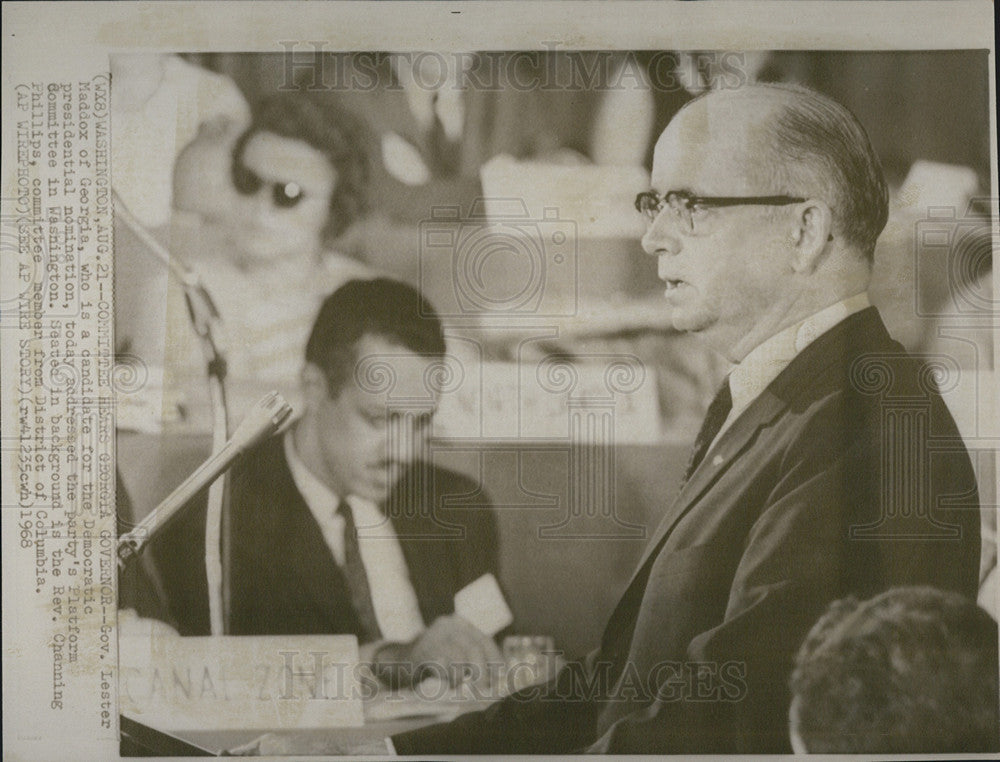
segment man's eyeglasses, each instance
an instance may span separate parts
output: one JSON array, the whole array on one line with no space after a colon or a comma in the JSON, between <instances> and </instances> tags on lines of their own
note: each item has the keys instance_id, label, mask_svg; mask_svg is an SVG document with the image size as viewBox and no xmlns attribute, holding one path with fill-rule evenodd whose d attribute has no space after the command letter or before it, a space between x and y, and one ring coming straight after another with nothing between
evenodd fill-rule
<instances>
[{"instance_id":1,"label":"man's eyeglasses","mask_svg":"<svg viewBox=\"0 0 1000 762\"><path fill-rule=\"evenodd\" d=\"M652 222L667 206L681 220L687 233L695 233L695 221L699 213L709 208L716 208L751 205L781 206L804 202L804 198L781 195L733 197L717 196L698 196L682 191L669 191L662 197L654 191L648 191L637 194L635 201L635 208Z\"/></svg>"},{"instance_id":2,"label":"man's eyeglasses","mask_svg":"<svg viewBox=\"0 0 1000 762\"><path fill-rule=\"evenodd\" d=\"M300 185L294 182L279 182L267 183L258 175L240 161L236 160L233 167L233 182L236 189L241 195L249 196L257 194L261 188L268 184L271 186L271 193L274 206L282 208L290 208L296 206L303 198L305 194Z\"/></svg>"}]
</instances>

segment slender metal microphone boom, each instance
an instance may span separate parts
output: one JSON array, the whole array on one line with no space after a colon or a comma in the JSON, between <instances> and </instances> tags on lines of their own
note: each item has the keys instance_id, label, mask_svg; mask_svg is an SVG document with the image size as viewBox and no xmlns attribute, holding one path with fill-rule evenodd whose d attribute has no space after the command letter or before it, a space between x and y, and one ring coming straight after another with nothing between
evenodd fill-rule
<instances>
[{"instance_id":1,"label":"slender metal microphone boom","mask_svg":"<svg viewBox=\"0 0 1000 762\"><path fill-rule=\"evenodd\" d=\"M230 439L214 454L200 466L153 510L130 531L122 535L118 541L118 569L124 568L161 529L196 495L211 484L244 452L275 433L292 413L292 408L278 392L270 392L255 404L249 411Z\"/></svg>"}]
</instances>

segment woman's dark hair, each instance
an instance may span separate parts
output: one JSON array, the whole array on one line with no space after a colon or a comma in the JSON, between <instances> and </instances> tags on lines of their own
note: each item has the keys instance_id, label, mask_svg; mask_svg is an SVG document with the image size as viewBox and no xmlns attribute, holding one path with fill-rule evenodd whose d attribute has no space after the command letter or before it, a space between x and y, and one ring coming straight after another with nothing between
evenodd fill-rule
<instances>
[{"instance_id":1,"label":"woman's dark hair","mask_svg":"<svg viewBox=\"0 0 1000 762\"><path fill-rule=\"evenodd\" d=\"M304 141L327 157L337 176L335 188L330 200L329 212L323 234L324 240L333 240L363 214L367 206L368 160L365 144L363 123L352 113L339 106L321 105L304 93L290 92L276 95L261 102L254 110L252 122L235 143L231 168L235 181L247 142L258 133L268 133Z\"/></svg>"}]
</instances>

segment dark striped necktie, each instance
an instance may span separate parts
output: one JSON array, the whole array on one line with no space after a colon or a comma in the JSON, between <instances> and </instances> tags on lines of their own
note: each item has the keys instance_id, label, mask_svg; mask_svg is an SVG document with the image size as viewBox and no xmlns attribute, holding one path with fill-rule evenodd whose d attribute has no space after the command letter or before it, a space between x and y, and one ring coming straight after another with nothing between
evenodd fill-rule
<instances>
[{"instance_id":1,"label":"dark striped necktie","mask_svg":"<svg viewBox=\"0 0 1000 762\"><path fill-rule=\"evenodd\" d=\"M357 531L351 508L346 501L341 500L336 511L344 519L344 561L343 570L347 583L353 608L361 626L361 642L372 642L381 638L381 633L374 610L368 578L361 558Z\"/></svg>"},{"instance_id":2,"label":"dark striped necktie","mask_svg":"<svg viewBox=\"0 0 1000 762\"><path fill-rule=\"evenodd\" d=\"M727 377L709 407L691 453L682 484L687 482L704 458L710 446L718 434L732 409L732 399L728 376Z\"/></svg>"}]
</instances>

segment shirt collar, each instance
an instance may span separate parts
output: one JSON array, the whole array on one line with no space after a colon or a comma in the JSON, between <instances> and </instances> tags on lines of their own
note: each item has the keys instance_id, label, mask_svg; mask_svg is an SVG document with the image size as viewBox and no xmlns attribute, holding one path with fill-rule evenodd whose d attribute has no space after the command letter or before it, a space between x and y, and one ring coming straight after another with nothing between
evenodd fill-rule
<instances>
[{"instance_id":1,"label":"shirt collar","mask_svg":"<svg viewBox=\"0 0 1000 762\"><path fill-rule=\"evenodd\" d=\"M780 331L753 349L731 372L729 381L733 402L733 412L742 411L784 370L793 359L821 335L848 317L870 306L870 300L867 292L862 292L835 303Z\"/></svg>"},{"instance_id":2,"label":"shirt collar","mask_svg":"<svg viewBox=\"0 0 1000 762\"><path fill-rule=\"evenodd\" d=\"M313 514L320 521L328 520L332 513L339 506L339 497L317 477L312 473L301 459L294 447L293 435L294 427L284 435L283 445L286 458L295 485Z\"/></svg>"}]
</instances>

